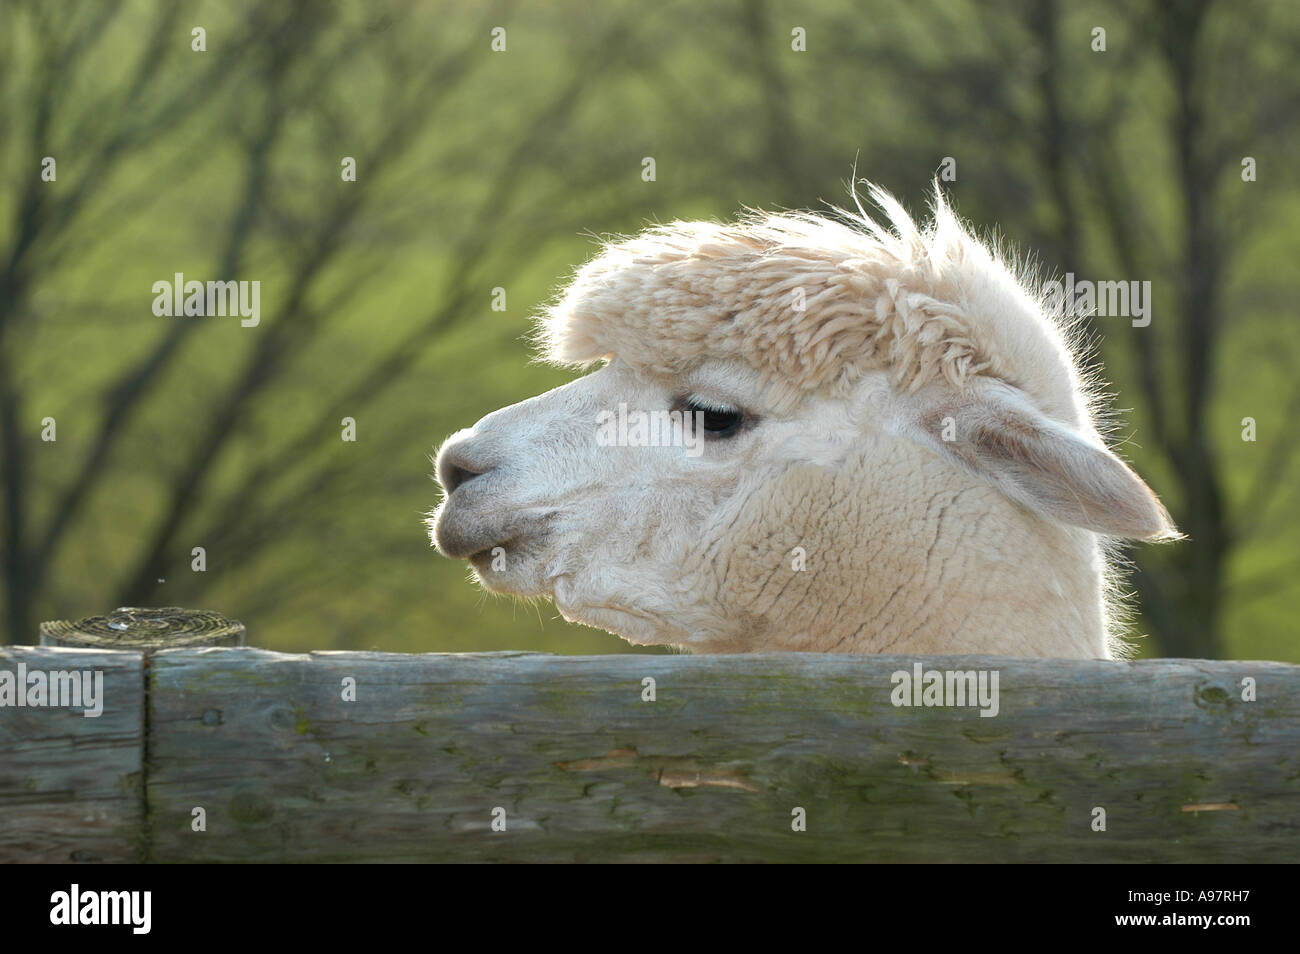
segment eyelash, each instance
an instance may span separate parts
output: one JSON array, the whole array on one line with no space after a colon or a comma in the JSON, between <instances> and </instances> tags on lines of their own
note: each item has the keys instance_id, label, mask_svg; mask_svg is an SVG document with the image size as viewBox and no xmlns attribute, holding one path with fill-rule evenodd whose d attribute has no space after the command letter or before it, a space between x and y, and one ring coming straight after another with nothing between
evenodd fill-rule
<instances>
[{"instance_id":1,"label":"eyelash","mask_svg":"<svg viewBox=\"0 0 1300 954\"><path fill-rule=\"evenodd\" d=\"M704 432L714 439L724 439L734 436L749 422L750 418L744 411L693 395L688 395L676 402L682 412L689 415L693 424L695 412L704 412Z\"/></svg>"},{"instance_id":2,"label":"eyelash","mask_svg":"<svg viewBox=\"0 0 1300 954\"><path fill-rule=\"evenodd\" d=\"M739 410L729 405L691 394L680 399L677 403L684 409L697 409L724 414L735 413L740 413Z\"/></svg>"}]
</instances>

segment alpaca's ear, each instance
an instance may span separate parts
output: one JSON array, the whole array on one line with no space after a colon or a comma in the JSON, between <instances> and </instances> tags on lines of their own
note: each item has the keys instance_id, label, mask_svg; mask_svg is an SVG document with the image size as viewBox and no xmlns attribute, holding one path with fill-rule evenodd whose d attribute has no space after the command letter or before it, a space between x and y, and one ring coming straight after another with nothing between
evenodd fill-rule
<instances>
[{"instance_id":1,"label":"alpaca's ear","mask_svg":"<svg viewBox=\"0 0 1300 954\"><path fill-rule=\"evenodd\" d=\"M995 382L982 382L959 395L949 395L927 405L916 420L927 443L946 456L984 477L1011 499L1048 518L1115 537L1148 540L1175 539L1180 536L1162 504L1141 478L1107 448L1036 410L1020 392Z\"/></svg>"}]
</instances>

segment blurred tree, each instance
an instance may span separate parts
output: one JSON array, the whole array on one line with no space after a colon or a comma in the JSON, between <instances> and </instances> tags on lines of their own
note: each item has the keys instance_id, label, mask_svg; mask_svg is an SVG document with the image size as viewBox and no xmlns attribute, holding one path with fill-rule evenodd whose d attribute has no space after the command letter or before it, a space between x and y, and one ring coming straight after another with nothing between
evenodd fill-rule
<instances>
[{"instance_id":1,"label":"blurred tree","mask_svg":"<svg viewBox=\"0 0 1300 954\"><path fill-rule=\"evenodd\" d=\"M1136 547L1134 580L1142 613L1165 655L1214 658L1223 655L1223 611L1233 553L1264 529L1297 445L1287 424L1300 406L1300 390L1268 408L1269 423L1250 490L1231 505L1225 491L1227 459L1241 447L1240 426L1214 414L1227 309L1224 286L1280 194L1297 186L1285 157L1299 146L1300 91L1291 74L1300 39L1295 17L1284 18L1278 4L1229 4L1198 0L1178 4L1066 5L1057 0L1013 0L997 7L953 5L904 13L900 22L945 55L924 60L892 29L864 33L854 54L883 64L927 92L911 103L916 127L935 131L935 152L959 157L959 184L952 187L975 218L998 223L1054 271L1105 280L1148 279L1154 285L1155 319L1148 327L1124 329L1111 318L1090 317L1089 336L1104 355L1107 379L1139 394L1136 461L1162 493L1187 541L1169 547ZM1271 171L1267 187L1243 182L1241 161L1249 155ZM1269 584L1295 579L1287 570L1244 583L1237 594L1269 592ZM1107 50L1093 49L1093 29L1108 28ZM1294 362L1294 334L1281 339Z\"/></svg>"},{"instance_id":2,"label":"blurred tree","mask_svg":"<svg viewBox=\"0 0 1300 954\"><path fill-rule=\"evenodd\" d=\"M114 603L136 606L153 602L191 537L238 563L266 549L276 533L312 523L348 471L336 465L319 468L288 496L275 493L281 477L302 478L305 461L329 444L344 413L357 415L388 391L490 287L486 267L518 269L547 246L535 239L540 229L574 233L601 214L599 202L564 210L572 176L603 182L635 164L620 142L576 156L567 149L565 127L607 76L636 66L622 12L589 20L571 52L584 68L564 73L545 102L502 104L506 125L467 119L477 111L475 80L492 64L488 41L493 24L510 21L511 4L499 4L458 22L454 45L433 50L394 25L403 3L357 10L300 0L270 10L252 6L229 14L230 33L212 27L203 70L176 7L34 3L15 6L15 35L32 43L3 75L10 109L34 92L26 136L10 156L20 188L0 282L0 371L18 366L24 343L13 326L35 322L34 292L54 278L69 246L85 257L119 237L92 200L99 198L120 213L159 188L156 174L143 176L134 195L120 190L112 169L147 145L156 152L175 144L174 174L216 139L234 137L240 176L225 185L227 225L201 245L222 280L274 273L280 293L243 350L223 344L217 365L234 371L205 388L200 417L169 437L180 452L165 477L156 513L134 531L133 546L116 555ZM120 360L102 391L102 412L92 441L50 507L35 507L30 488L45 464L31 422L22 374L3 374L5 603L11 635L29 639L51 569L93 496L129 478L113 459L129 451L132 422L177 365L204 323L172 319L133 360ZM232 484L212 486L224 460L249 448L238 440L257 430L256 411L332 325L352 321L351 302L380 283L393 262L389 242L372 252L356 234L401 233L414 219L437 222L443 276L426 302L425 315L390 336L368 364L349 367L346 381L309 367L297 371L338 388L308 412L280 422ZM130 75L92 94L73 95L102 64L94 54L115 39L114 54L135 64ZM270 602L315 583L310 567L291 565L264 588ZM419 198L431 176L474 182L432 206ZM63 156L63 177L50 184L31 172L36 157ZM118 17L151 24L144 43L109 30ZM336 188L339 156L355 152L358 179ZM455 137L437 137L441 114L458 112ZM313 183L303 184L300 163L306 148L317 168ZM418 36L437 36L431 17ZM39 525L30 516L40 508L49 514ZM154 268L170 277L171 263Z\"/></svg>"},{"instance_id":3,"label":"blurred tree","mask_svg":"<svg viewBox=\"0 0 1300 954\"><path fill-rule=\"evenodd\" d=\"M616 638L562 626L538 637L514 623L511 604L481 604L456 565L430 559L419 516L434 501L425 454L445 433L566 377L524 364L526 316L604 230L629 232L658 217L731 216L739 206L807 207L844 202L852 167L903 196L918 195L946 156L959 171L947 188L976 223L996 223L1058 273L1153 281L1156 306L1150 327L1097 317L1089 328L1139 440L1126 444L1190 540L1134 550L1142 614L1164 654L1213 656L1252 645L1275 657L1292 652L1284 600L1296 580L1291 421L1300 403L1290 370L1299 335L1275 319L1295 307L1295 174L1285 158L1297 144L1299 14L1281 0L1178 4L1002 0L999 4L749 0L718 4L413 5L395 0L262 4L0 0L0 129L0 482L5 613L11 638L32 639L37 618L82 614L120 603L203 603L252 620L282 648L356 647L377 615L384 619L383 648L626 649ZM257 328L151 314L151 283L179 271L202 278L261 280L263 315ZM1238 163L1249 154L1268 183L1243 183ZM1259 418L1259 445L1242 444L1237 421ZM207 548L209 572L187 573L192 546ZM358 443L338 440L342 417L358 420ZM39 440L43 417L59 419L58 443ZM207 53L190 49L194 25L207 28ZM510 294L504 315L487 306L496 287ZM57 181L40 179L44 156L58 159ZM341 157L356 159L356 182L340 178ZM644 157L657 159L656 181L640 179ZM1107 29L1108 50L1091 48L1095 27Z\"/></svg>"}]
</instances>

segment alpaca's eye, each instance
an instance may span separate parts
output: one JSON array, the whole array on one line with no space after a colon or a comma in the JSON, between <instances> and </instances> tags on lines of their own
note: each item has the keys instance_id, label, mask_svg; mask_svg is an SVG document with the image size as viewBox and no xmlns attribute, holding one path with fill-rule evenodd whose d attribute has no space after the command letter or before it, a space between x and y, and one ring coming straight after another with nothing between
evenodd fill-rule
<instances>
[{"instance_id":1,"label":"alpaca's eye","mask_svg":"<svg viewBox=\"0 0 1300 954\"><path fill-rule=\"evenodd\" d=\"M694 399L689 399L684 402L683 410L687 413L692 424L699 419L696 415L702 415L702 428L708 436L714 438L723 438L731 436L739 430L744 421L744 413L729 408L709 405Z\"/></svg>"}]
</instances>

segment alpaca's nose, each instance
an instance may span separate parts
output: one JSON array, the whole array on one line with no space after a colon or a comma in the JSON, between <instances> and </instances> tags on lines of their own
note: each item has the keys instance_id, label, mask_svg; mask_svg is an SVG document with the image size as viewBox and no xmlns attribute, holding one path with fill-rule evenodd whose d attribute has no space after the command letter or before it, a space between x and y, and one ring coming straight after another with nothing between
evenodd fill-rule
<instances>
[{"instance_id":1,"label":"alpaca's nose","mask_svg":"<svg viewBox=\"0 0 1300 954\"><path fill-rule=\"evenodd\" d=\"M492 466L474 458L471 452L470 440L452 438L443 446L438 455L436 465L437 476L447 495L451 494L456 488L489 471Z\"/></svg>"}]
</instances>

